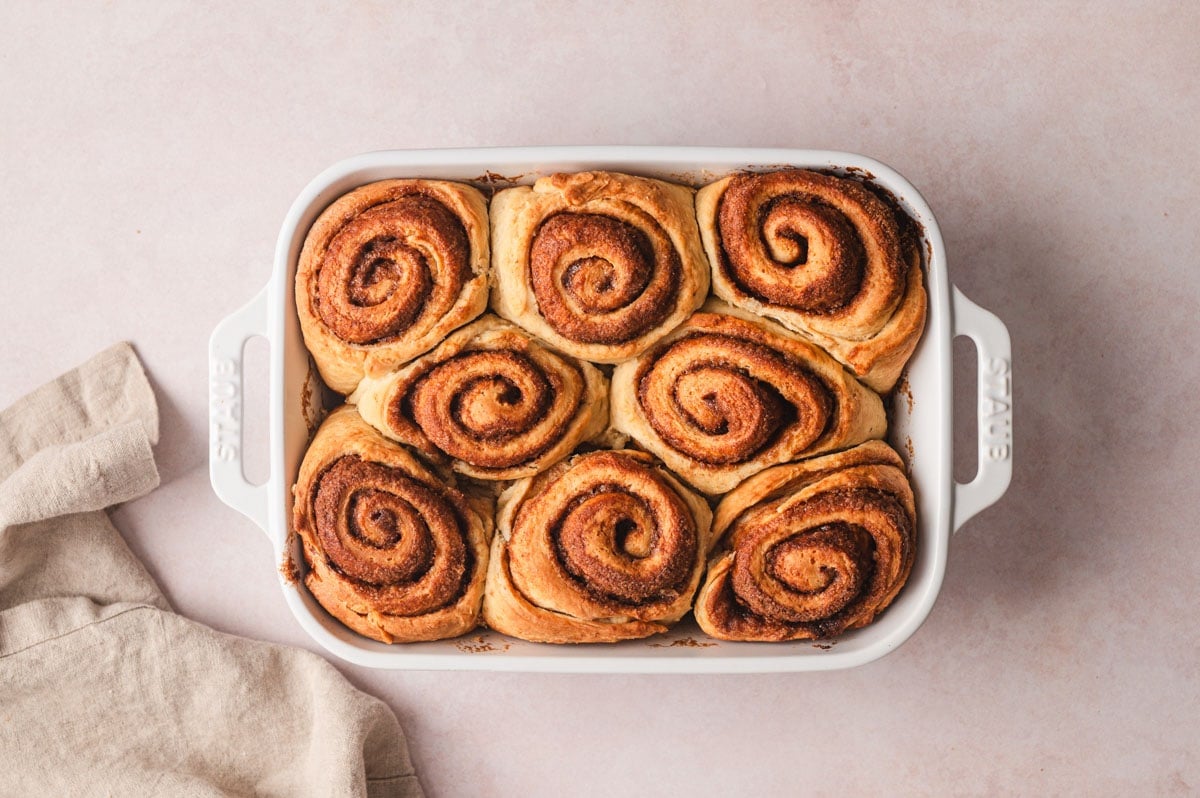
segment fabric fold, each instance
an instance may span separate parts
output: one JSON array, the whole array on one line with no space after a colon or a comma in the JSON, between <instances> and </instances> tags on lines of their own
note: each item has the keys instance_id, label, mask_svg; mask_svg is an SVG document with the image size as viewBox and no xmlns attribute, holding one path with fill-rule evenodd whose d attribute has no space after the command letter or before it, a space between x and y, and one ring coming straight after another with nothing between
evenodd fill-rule
<instances>
[{"instance_id":1,"label":"fabric fold","mask_svg":"<svg viewBox=\"0 0 1200 798\"><path fill-rule=\"evenodd\" d=\"M17 795L82 794L224 796L255 795L422 796L399 722L386 704L353 688L328 662L309 652L223 634L171 612L160 590L112 525L103 509L144 495L159 484L152 449L158 438L158 412L151 386L131 346L119 343L0 411L0 774L0 793Z\"/></svg>"},{"instance_id":2,"label":"fabric fold","mask_svg":"<svg viewBox=\"0 0 1200 798\"><path fill-rule=\"evenodd\" d=\"M82 596L102 606L133 601L169 610L165 597L109 521L102 509L145 495L160 483L151 445L158 440L159 419L155 397L145 373L130 344L120 343L103 351L0 411L0 609L13 613L0 628L0 645L5 643L5 627L16 624L15 611L22 605L48 598ZM72 613L53 615L48 630L61 635Z\"/></svg>"},{"instance_id":3,"label":"fabric fold","mask_svg":"<svg viewBox=\"0 0 1200 798\"><path fill-rule=\"evenodd\" d=\"M21 398L0 413L0 479L6 479L17 467L43 449L77 442L108 429L134 421L141 425L149 442L155 445L158 440L159 418L153 391L139 361L128 343L119 343L97 354L81 365Z\"/></svg>"},{"instance_id":4,"label":"fabric fold","mask_svg":"<svg viewBox=\"0 0 1200 798\"><path fill-rule=\"evenodd\" d=\"M143 496L159 484L150 441L142 425L135 420L102 431L83 441L42 449L29 458L0 484L0 527L12 526L74 513L98 510Z\"/></svg>"}]
</instances>

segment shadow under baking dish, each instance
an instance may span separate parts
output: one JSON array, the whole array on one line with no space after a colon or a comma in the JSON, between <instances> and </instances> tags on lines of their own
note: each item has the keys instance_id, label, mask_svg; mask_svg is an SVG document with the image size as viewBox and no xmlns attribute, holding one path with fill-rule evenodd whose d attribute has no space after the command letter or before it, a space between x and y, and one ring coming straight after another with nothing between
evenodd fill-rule
<instances>
[{"instance_id":1,"label":"shadow under baking dish","mask_svg":"<svg viewBox=\"0 0 1200 798\"><path fill-rule=\"evenodd\" d=\"M274 546L286 600L303 628L326 650L352 663L375 668L587 672L754 672L828 670L860 665L885 655L906 641L927 617L942 585L951 533L952 455L951 289L940 230L925 201L904 178L880 162L848 153L809 150L659 147L550 147L376 152L350 158L327 169L303 190L287 215L279 237L271 281L257 301L265 303L267 337L270 342L270 445L271 477L265 488L268 503L261 518ZM892 605L871 625L826 642L732 643L713 640L701 632L690 616L668 633L647 639L613 644L554 645L523 642L482 629L459 638L434 642L387 645L359 636L328 615L302 585L303 561L298 540L290 529L291 490L319 404L295 309L293 286L296 263L307 231L320 212L342 194L358 186L386 178L418 177L460 180L488 189L529 182L552 172L605 169L700 185L739 170L765 171L787 165L862 177L890 193L921 229L929 305L927 326L896 393L890 415L889 441L908 462L917 505L917 554L911 577Z\"/></svg>"}]
</instances>

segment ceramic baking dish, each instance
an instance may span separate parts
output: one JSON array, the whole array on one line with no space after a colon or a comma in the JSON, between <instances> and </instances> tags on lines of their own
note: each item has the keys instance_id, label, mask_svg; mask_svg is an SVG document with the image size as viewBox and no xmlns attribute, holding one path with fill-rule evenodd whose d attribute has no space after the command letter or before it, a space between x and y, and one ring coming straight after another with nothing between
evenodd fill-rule
<instances>
[{"instance_id":1,"label":"ceramic baking dish","mask_svg":"<svg viewBox=\"0 0 1200 798\"><path fill-rule=\"evenodd\" d=\"M859 665L881 657L908 639L927 617L942 585L951 535L972 516L998 499L1010 484L1012 464L1011 348L1007 329L996 316L971 302L950 282L942 236L928 205L909 182L883 163L855 154L814 150L668 147L536 147L375 152L340 161L315 178L295 200L281 228L270 281L250 302L217 325L210 342L210 475L217 496L261 526L272 542L286 600L303 629L328 651L355 664L379 668L586 672L749 672L829 670ZM378 179L405 177L446 178L492 188L530 182L550 172L607 169L699 185L738 169L764 170L784 165L852 173L888 190L922 228L929 298L928 325L893 403L890 442L908 459L917 500L918 554L909 581L891 607L872 624L826 643L800 642L765 644L716 642L704 636L690 618L664 636L610 645L555 646L517 641L483 629L457 640L388 646L357 635L326 614L291 571L304 569L298 540L290 531L291 487L320 407L321 394L302 340L293 297L294 270L306 232L321 211L343 192ZM242 440L243 346L254 335L269 341L269 481L256 487L244 477ZM952 474L952 338L962 335L972 338L978 350L978 474L971 483L955 483Z\"/></svg>"}]
</instances>

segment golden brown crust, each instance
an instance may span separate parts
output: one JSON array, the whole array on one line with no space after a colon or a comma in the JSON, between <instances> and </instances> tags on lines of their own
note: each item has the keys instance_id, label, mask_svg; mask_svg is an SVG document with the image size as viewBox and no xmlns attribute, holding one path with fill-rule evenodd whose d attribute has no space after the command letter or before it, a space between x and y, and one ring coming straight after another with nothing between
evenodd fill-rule
<instances>
[{"instance_id":1,"label":"golden brown crust","mask_svg":"<svg viewBox=\"0 0 1200 798\"><path fill-rule=\"evenodd\" d=\"M900 457L882 441L870 441L850 450L766 470L745 481L723 499L715 511L713 533L718 542L695 606L696 620L707 634L725 640L768 641L827 638L868 624L889 605L910 575L915 553L915 505Z\"/></svg>"},{"instance_id":2,"label":"golden brown crust","mask_svg":"<svg viewBox=\"0 0 1200 798\"><path fill-rule=\"evenodd\" d=\"M430 349L450 331L482 313L487 303L489 251L486 201L480 191L461 183L427 180L387 180L365 185L340 197L321 214L308 233L298 264L295 284L297 309L305 342L325 382L343 395L351 392L363 376L381 374Z\"/></svg>"},{"instance_id":3,"label":"golden brown crust","mask_svg":"<svg viewBox=\"0 0 1200 798\"><path fill-rule=\"evenodd\" d=\"M867 385L882 392L894 386L923 329L927 303L920 266L920 253L912 237L905 233L891 208L856 181L800 170L787 170L758 174L736 174L704 187L697 193L696 212L705 249L712 267L714 293L736 306L771 317L814 340L853 371Z\"/></svg>"},{"instance_id":4,"label":"golden brown crust","mask_svg":"<svg viewBox=\"0 0 1200 798\"><path fill-rule=\"evenodd\" d=\"M517 327L489 314L451 335L434 350L393 373L364 379L349 401L356 404L363 418L388 437L417 449L430 458L448 460L455 470L478 479L507 480L533 476L569 454L577 445L602 433L608 420L608 382L596 367L552 350Z\"/></svg>"},{"instance_id":5,"label":"golden brown crust","mask_svg":"<svg viewBox=\"0 0 1200 798\"><path fill-rule=\"evenodd\" d=\"M682 485L645 453L629 451L597 451L575 456L535 478L517 481L501 496L483 610L485 623L497 631L527 640L558 643L607 642L645 637L665 630L689 610L708 548L711 513L703 500Z\"/></svg>"},{"instance_id":6,"label":"golden brown crust","mask_svg":"<svg viewBox=\"0 0 1200 798\"><path fill-rule=\"evenodd\" d=\"M491 212L493 259L496 288L491 301L496 312L571 355L594 362L614 363L639 354L686 318L704 300L710 279L695 223L692 189L660 181L604 171L550 175L533 185L503 190L493 198Z\"/></svg>"},{"instance_id":7,"label":"golden brown crust","mask_svg":"<svg viewBox=\"0 0 1200 798\"><path fill-rule=\"evenodd\" d=\"M311 227L296 269L296 301L304 339L325 381L355 405L331 413L306 454L294 490L294 520L308 566L305 584L317 600L350 629L383 642L451 638L484 622L501 632L540 643L613 642L661 633L693 608L707 633L728 640L788 640L827 637L867 624L894 599L912 568L915 520L911 491L897 455L883 442L887 418L877 391L891 390L918 343L927 311L920 250L909 219L858 181L792 169L757 175L735 174L696 191L673 183L608 172L557 174L494 195L491 205L471 186L436 180L387 180L361 187L336 200ZM713 496L729 491L714 511L684 483ZM622 446L631 439L645 451L603 449L571 456L579 448ZM450 470L484 481L456 488ZM617 363L610 383L593 363ZM494 315L484 315L492 278Z\"/></svg>"},{"instance_id":8,"label":"golden brown crust","mask_svg":"<svg viewBox=\"0 0 1200 798\"><path fill-rule=\"evenodd\" d=\"M687 482L710 494L728 491L749 475L776 464L849 446L884 435L887 420L881 400L817 347L778 326L716 301L710 302L641 358L619 365L611 378L612 425L660 458Z\"/></svg>"},{"instance_id":9,"label":"golden brown crust","mask_svg":"<svg viewBox=\"0 0 1200 798\"><path fill-rule=\"evenodd\" d=\"M302 462L294 491L293 520L310 571L304 581L310 592L329 613L358 633L386 643L441 639L461 634L477 626L487 568L488 544L492 526L491 507L448 486L401 447L381 437L348 406L332 412L317 433Z\"/></svg>"}]
</instances>

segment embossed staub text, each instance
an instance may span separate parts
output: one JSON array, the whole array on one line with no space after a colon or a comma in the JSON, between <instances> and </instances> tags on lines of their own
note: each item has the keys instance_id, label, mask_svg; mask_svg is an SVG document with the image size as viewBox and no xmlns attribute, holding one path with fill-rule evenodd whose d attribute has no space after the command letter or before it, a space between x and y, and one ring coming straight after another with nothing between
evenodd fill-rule
<instances>
[{"instance_id":1,"label":"embossed staub text","mask_svg":"<svg viewBox=\"0 0 1200 798\"><path fill-rule=\"evenodd\" d=\"M241 413L240 400L240 371L237 361L231 358L219 358L211 361L210 378L210 416L212 456L221 462L231 462L236 460L241 439L240 418Z\"/></svg>"},{"instance_id":2,"label":"embossed staub text","mask_svg":"<svg viewBox=\"0 0 1200 798\"><path fill-rule=\"evenodd\" d=\"M1008 460L1011 456L1012 444L1012 398L1011 363L1007 358L989 358L981 377L979 422L981 427L981 441L984 454L990 459L996 461Z\"/></svg>"}]
</instances>

